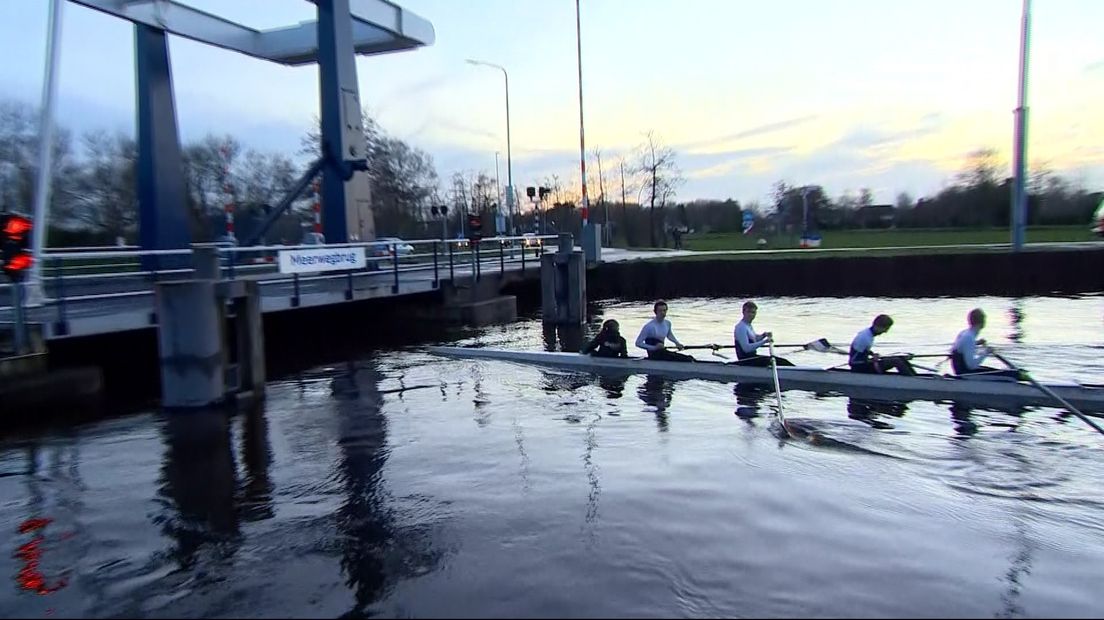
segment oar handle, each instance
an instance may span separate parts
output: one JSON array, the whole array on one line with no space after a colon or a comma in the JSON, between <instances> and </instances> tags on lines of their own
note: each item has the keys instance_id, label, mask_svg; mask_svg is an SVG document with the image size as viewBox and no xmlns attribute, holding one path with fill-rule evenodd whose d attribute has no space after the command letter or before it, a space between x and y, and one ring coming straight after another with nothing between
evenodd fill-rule
<instances>
[{"instance_id":1,"label":"oar handle","mask_svg":"<svg viewBox=\"0 0 1104 620\"><path fill-rule=\"evenodd\" d=\"M724 345L711 344L707 345L691 345L683 346L684 350L696 350L715 349L713 350L722 349L730 349L735 347L735 345Z\"/></svg>"}]
</instances>

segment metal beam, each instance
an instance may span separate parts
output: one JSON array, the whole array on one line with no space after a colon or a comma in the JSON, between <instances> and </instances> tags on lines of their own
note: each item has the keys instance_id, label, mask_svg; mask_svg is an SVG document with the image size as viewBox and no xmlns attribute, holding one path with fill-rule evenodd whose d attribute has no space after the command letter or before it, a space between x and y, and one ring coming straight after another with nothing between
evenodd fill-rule
<instances>
[{"instance_id":1,"label":"metal beam","mask_svg":"<svg viewBox=\"0 0 1104 620\"><path fill-rule=\"evenodd\" d=\"M251 57L292 66L317 63L319 59L316 21L301 22L297 25L260 31L200 10L175 0L70 0L80 5L202 43L241 53ZM434 43L435 33L430 22L386 0L352 0L349 5L353 28L353 49L356 54L371 55L412 49Z\"/></svg>"}]
</instances>

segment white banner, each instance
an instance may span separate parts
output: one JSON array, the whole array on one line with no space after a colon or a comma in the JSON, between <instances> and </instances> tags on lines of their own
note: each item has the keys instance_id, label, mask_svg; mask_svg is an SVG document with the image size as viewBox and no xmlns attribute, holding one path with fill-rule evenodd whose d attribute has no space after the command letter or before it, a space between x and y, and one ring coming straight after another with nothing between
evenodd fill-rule
<instances>
[{"instance_id":1,"label":"white banner","mask_svg":"<svg viewBox=\"0 0 1104 620\"><path fill-rule=\"evenodd\" d=\"M364 269L366 265L366 258L363 246L342 248L298 250L284 250L279 252L279 273L309 273L329 271L341 271L359 269Z\"/></svg>"}]
</instances>

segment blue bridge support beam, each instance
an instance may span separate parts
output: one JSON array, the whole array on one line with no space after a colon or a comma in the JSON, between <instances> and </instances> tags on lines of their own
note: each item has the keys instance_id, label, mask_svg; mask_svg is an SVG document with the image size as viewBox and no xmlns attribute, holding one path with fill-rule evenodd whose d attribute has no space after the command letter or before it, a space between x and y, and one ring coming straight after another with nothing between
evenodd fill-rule
<instances>
[{"instance_id":1,"label":"blue bridge support beam","mask_svg":"<svg viewBox=\"0 0 1104 620\"><path fill-rule=\"evenodd\" d=\"M356 70L350 0L318 0L318 55L320 78L322 157L327 162L323 170L321 205L323 230L327 244L371 240L375 237L367 174L367 151Z\"/></svg>"},{"instance_id":2,"label":"blue bridge support beam","mask_svg":"<svg viewBox=\"0 0 1104 620\"><path fill-rule=\"evenodd\" d=\"M183 161L178 131L166 32L140 23L135 23L135 32L138 122L137 191L139 215L139 244L143 250L177 249L189 247L191 239L185 194Z\"/></svg>"}]
</instances>

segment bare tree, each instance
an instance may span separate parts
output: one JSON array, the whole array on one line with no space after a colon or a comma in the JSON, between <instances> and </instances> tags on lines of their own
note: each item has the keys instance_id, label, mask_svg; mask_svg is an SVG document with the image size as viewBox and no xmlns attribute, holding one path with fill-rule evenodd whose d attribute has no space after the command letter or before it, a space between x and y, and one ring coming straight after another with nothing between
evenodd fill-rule
<instances>
[{"instance_id":1,"label":"bare tree","mask_svg":"<svg viewBox=\"0 0 1104 620\"><path fill-rule=\"evenodd\" d=\"M677 189L685 181L676 163L676 154L672 148L664 145L651 129L645 134L646 140L637 150L637 164L634 171L640 178L642 191L646 192L649 209L650 242L653 247L657 246L655 205L659 201L661 208L676 195Z\"/></svg>"},{"instance_id":2,"label":"bare tree","mask_svg":"<svg viewBox=\"0 0 1104 620\"><path fill-rule=\"evenodd\" d=\"M85 158L75 183L73 215L90 229L113 236L128 236L136 232L138 219L136 184L137 145L134 139L122 133L110 135L104 132L92 132L84 136L85 148L84 152Z\"/></svg>"}]
</instances>

